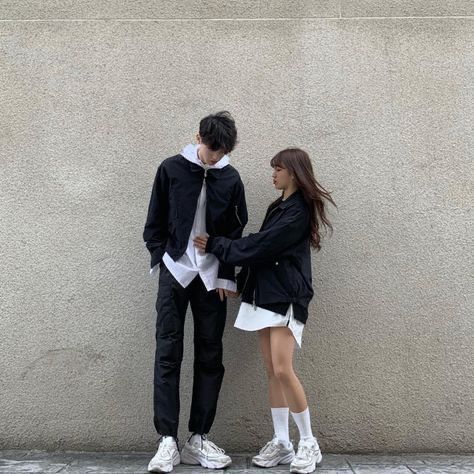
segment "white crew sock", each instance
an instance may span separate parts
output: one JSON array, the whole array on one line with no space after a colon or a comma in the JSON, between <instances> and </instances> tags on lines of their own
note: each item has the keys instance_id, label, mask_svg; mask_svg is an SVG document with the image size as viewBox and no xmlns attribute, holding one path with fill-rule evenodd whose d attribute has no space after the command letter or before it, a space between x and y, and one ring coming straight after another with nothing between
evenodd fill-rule
<instances>
[{"instance_id":1,"label":"white crew sock","mask_svg":"<svg viewBox=\"0 0 474 474\"><path fill-rule=\"evenodd\" d=\"M289 411L288 407L283 407L279 408L271 408L271 411L275 435L282 444L287 447L290 441L289 438Z\"/></svg>"},{"instance_id":2,"label":"white crew sock","mask_svg":"<svg viewBox=\"0 0 474 474\"><path fill-rule=\"evenodd\" d=\"M300 436L300 439L313 439L317 442L312 433L310 415L309 408L306 408L303 412L297 413L290 412L298 428Z\"/></svg>"}]
</instances>

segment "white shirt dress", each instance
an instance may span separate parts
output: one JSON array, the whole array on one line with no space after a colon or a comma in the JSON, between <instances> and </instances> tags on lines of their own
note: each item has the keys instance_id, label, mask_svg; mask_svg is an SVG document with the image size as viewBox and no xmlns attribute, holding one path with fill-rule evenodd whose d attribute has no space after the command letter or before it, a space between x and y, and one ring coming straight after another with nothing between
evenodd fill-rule
<instances>
[{"instance_id":1,"label":"white shirt dress","mask_svg":"<svg viewBox=\"0 0 474 474\"><path fill-rule=\"evenodd\" d=\"M239 311L234 326L239 329L247 331L257 331L269 327L283 327L287 326L291 331L299 347L301 348L302 340L302 335L304 327L303 323L294 318L293 305L291 303L286 314L287 315L282 315L248 303L242 302L240 306Z\"/></svg>"}]
</instances>

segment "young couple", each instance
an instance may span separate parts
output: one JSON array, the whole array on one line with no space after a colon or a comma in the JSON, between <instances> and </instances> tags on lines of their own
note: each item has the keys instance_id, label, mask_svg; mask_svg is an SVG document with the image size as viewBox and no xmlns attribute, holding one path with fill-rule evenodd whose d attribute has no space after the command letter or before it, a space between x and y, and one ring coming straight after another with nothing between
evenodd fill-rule
<instances>
[{"instance_id":1,"label":"young couple","mask_svg":"<svg viewBox=\"0 0 474 474\"><path fill-rule=\"evenodd\" d=\"M169 473L179 462L222 470L231 464L231 457L207 438L213 422L224 372L222 361L222 338L225 326L227 297L241 295L243 300L234 326L247 331L258 331L260 347L268 376L269 398L275 435L252 460L255 465L267 468L290 463L290 472L311 473L323 458L311 428L310 416L304 390L293 369L292 360L295 341L300 346L312 293L310 247L320 250L320 225L331 228L325 212L325 200L334 204L330 194L317 183L308 154L297 148L281 150L270 160L274 187L282 193L269 207L259 232L241 237L248 219L244 187L238 172L229 163L229 154L236 146L237 132L234 121L228 112L220 112L201 119L195 145L187 145L179 154L164 160L159 166L153 187L143 236L151 256L151 273L160 272L157 300L156 345L154 377L154 425L161 438L156 454L149 463L148 471ZM190 437L180 451L177 438L180 406L179 393L180 370L183 354L184 321L189 303L192 310L194 325L194 377L189 427ZM289 437L289 411L298 428L300 437L296 455ZM235 266L243 267L236 279Z\"/></svg>"}]
</instances>

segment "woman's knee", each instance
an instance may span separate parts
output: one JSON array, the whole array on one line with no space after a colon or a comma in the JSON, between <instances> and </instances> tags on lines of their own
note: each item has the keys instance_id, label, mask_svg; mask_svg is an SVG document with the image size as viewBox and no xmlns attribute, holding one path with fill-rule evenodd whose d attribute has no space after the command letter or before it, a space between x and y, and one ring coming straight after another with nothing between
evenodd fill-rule
<instances>
[{"instance_id":1,"label":"woman's knee","mask_svg":"<svg viewBox=\"0 0 474 474\"><path fill-rule=\"evenodd\" d=\"M291 365L278 363L273 362L272 367L273 365L273 374L276 379L283 383L290 381L294 376L294 373L293 369Z\"/></svg>"}]
</instances>

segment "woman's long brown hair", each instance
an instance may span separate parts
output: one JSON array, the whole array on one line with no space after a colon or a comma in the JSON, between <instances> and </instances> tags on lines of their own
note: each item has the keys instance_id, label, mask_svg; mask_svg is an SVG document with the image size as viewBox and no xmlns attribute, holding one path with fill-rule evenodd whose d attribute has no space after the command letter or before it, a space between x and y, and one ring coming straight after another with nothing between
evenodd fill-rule
<instances>
[{"instance_id":1,"label":"woman's long brown hair","mask_svg":"<svg viewBox=\"0 0 474 474\"><path fill-rule=\"evenodd\" d=\"M270 163L272 167L279 167L287 169L290 175L294 176L298 189L301 191L308 206L310 214L311 231L310 242L312 247L318 251L321 249L320 240L321 242L320 227L321 223L327 229L334 230L326 215L325 206L325 199L337 207L329 192L324 189L317 181L314 175L312 164L307 152L298 148L288 148L279 152L272 158Z\"/></svg>"}]
</instances>

